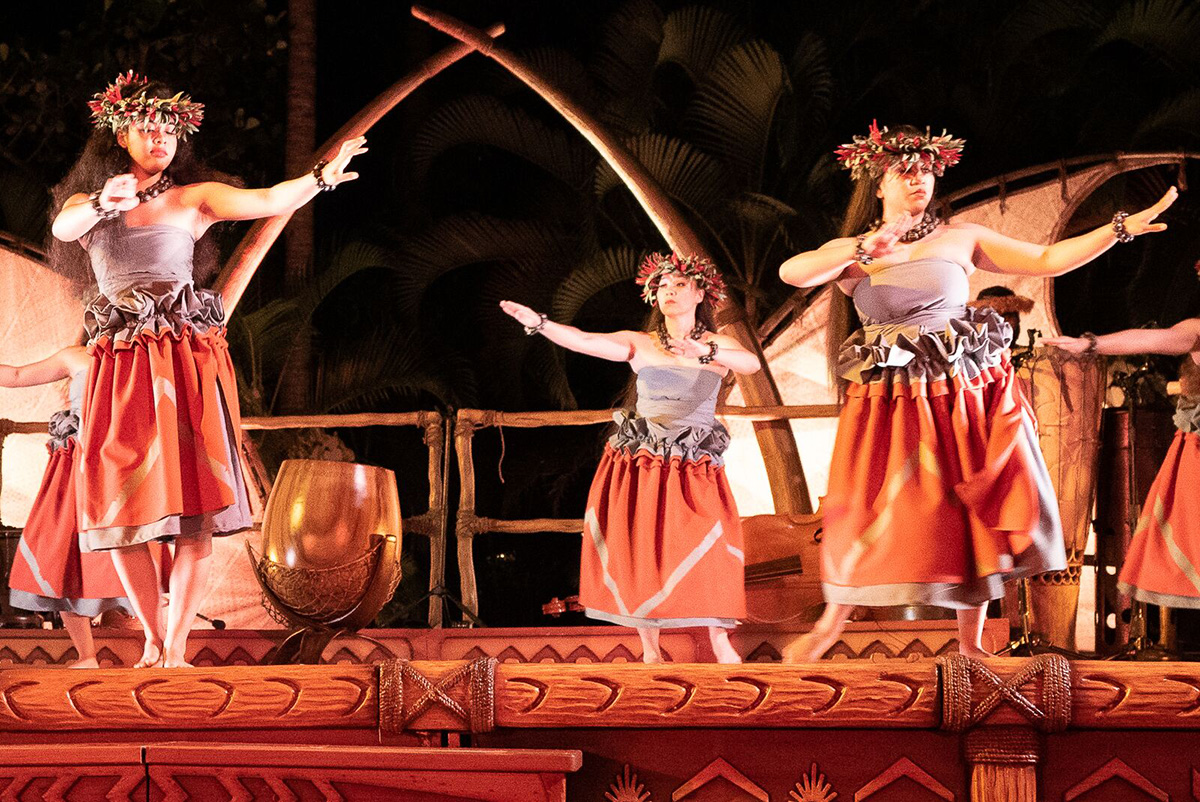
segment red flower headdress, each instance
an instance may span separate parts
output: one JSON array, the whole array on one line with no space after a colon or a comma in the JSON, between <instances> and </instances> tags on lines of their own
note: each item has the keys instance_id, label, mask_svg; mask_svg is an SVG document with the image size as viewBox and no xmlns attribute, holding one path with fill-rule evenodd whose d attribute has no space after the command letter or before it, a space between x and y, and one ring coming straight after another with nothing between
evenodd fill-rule
<instances>
[{"instance_id":1,"label":"red flower headdress","mask_svg":"<svg viewBox=\"0 0 1200 802\"><path fill-rule=\"evenodd\" d=\"M894 166L902 174L914 170L930 172L939 177L943 176L945 168L953 166L960 161L965 140L953 138L944 131L940 136L933 136L927 128L925 135L898 133L890 134L887 127L879 128L877 122L873 121L866 136L853 136L853 142L841 146L834 152L844 168L849 169L854 180L866 177L878 178Z\"/></svg>"},{"instance_id":2,"label":"red flower headdress","mask_svg":"<svg viewBox=\"0 0 1200 802\"><path fill-rule=\"evenodd\" d=\"M121 75L101 93L97 93L88 105L92 113L93 124L99 128L109 128L115 134L133 124L171 125L180 139L186 139L187 135L197 131L202 121L204 105L195 102L181 92L169 98L150 97L144 93L150 81L130 71Z\"/></svg>"},{"instance_id":3,"label":"red flower headdress","mask_svg":"<svg viewBox=\"0 0 1200 802\"><path fill-rule=\"evenodd\" d=\"M692 255L683 256L673 253L666 255L659 253L651 253L641 264L636 282L642 287L642 298L649 304L656 305L658 284L663 275L680 274L692 279L705 295L705 299L715 305L726 297L726 284L713 262L705 258Z\"/></svg>"}]
</instances>

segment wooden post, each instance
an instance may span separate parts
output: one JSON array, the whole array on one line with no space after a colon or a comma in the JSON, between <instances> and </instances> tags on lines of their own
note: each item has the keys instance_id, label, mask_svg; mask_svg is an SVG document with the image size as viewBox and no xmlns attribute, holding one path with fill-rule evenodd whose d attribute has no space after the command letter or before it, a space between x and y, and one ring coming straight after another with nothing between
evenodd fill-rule
<instances>
[{"instance_id":1,"label":"wooden post","mask_svg":"<svg viewBox=\"0 0 1200 802\"><path fill-rule=\"evenodd\" d=\"M460 411L456 422L454 435L460 484L460 495L455 532L460 580L461 603L473 614L478 615L478 594L473 562L473 539L479 528L475 513L475 485L473 461L473 441L476 425Z\"/></svg>"},{"instance_id":2,"label":"wooden post","mask_svg":"<svg viewBox=\"0 0 1200 802\"><path fill-rule=\"evenodd\" d=\"M429 505L427 514L431 524L429 535L430 547L430 563L429 590L433 591L444 585L447 535L445 481L444 464L448 457L447 451L449 434L452 426L451 420L440 416L427 422L424 428L424 442L428 447ZM433 595L429 600L428 621L431 628L440 628L443 624L442 618L443 606L441 596Z\"/></svg>"}]
</instances>

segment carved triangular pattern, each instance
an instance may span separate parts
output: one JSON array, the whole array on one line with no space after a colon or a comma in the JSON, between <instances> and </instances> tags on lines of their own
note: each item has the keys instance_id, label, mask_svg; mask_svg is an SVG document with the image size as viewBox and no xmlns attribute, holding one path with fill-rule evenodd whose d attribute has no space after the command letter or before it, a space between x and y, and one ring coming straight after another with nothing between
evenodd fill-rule
<instances>
[{"instance_id":1,"label":"carved triangular pattern","mask_svg":"<svg viewBox=\"0 0 1200 802\"><path fill-rule=\"evenodd\" d=\"M907 778L926 789L939 798L953 802L955 797L952 791L908 758L901 758L855 793L854 802L861 802L868 799L886 787L902 778Z\"/></svg>"},{"instance_id":2,"label":"carved triangular pattern","mask_svg":"<svg viewBox=\"0 0 1200 802\"><path fill-rule=\"evenodd\" d=\"M1156 786L1143 775L1132 768L1119 758L1113 758L1074 786L1066 791L1063 798L1067 802L1081 798L1086 794L1113 779L1119 779L1145 794L1146 798L1154 799L1160 802L1169 802L1170 795Z\"/></svg>"},{"instance_id":3,"label":"carved triangular pattern","mask_svg":"<svg viewBox=\"0 0 1200 802\"><path fill-rule=\"evenodd\" d=\"M722 778L744 792L748 796L761 802L769 802L769 796L765 790L753 782L745 775L722 758L716 758L707 766L677 788L672 794L672 802L676 802L685 798L715 779Z\"/></svg>"}]
</instances>

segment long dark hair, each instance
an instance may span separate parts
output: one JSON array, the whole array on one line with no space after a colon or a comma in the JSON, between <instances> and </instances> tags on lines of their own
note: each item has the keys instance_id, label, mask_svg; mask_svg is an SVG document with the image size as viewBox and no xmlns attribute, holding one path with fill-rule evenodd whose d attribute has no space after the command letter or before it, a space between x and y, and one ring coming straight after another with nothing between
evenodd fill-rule
<instances>
[{"instance_id":1,"label":"long dark hair","mask_svg":"<svg viewBox=\"0 0 1200 802\"><path fill-rule=\"evenodd\" d=\"M69 198L78 193L90 193L101 188L110 177L131 171L131 159L126 149L119 145L115 136L108 128L95 130L89 138L79 158L63 180L53 188L52 215L57 215ZM178 141L176 152L167 172L178 186L205 181L216 181L237 186L244 185L240 179L211 168L196 156L193 139ZM62 242L51 235L47 249L48 258L51 268L68 277L82 288L95 284L86 253L78 242ZM204 285L215 275L219 266L218 245L210 230L197 242L193 259L193 274L196 285ZM145 90L149 96L170 97L176 93L162 84L152 83ZM122 225L121 220L101 221L93 230L109 225Z\"/></svg>"},{"instance_id":2,"label":"long dark hair","mask_svg":"<svg viewBox=\"0 0 1200 802\"><path fill-rule=\"evenodd\" d=\"M856 181L842 221L839 237L856 237L871 230L882 217L882 201L878 195L883 176L866 175ZM829 317L826 331L827 339L826 349L828 369L840 393L842 385L836 374L841 346L848 336L861 325L854 308L852 300L831 283ZM933 191L926 208L934 210L945 219L950 212L938 198L938 182L935 180ZM901 125L888 130L885 138L889 139L898 134L909 136L924 134L922 130L910 125Z\"/></svg>"}]
</instances>

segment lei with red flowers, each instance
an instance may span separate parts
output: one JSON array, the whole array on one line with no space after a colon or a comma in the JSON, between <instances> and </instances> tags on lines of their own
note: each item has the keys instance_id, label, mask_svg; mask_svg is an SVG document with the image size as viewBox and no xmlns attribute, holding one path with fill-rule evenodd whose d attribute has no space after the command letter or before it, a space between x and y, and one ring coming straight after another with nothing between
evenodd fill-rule
<instances>
[{"instance_id":1,"label":"lei with red flowers","mask_svg":"<svg viewBox=\"0 0 1200 802\"><path fill-rule=\"evenodd\" d=\"M169 98L159 98L146 95L145 91L150 81L130 71L121 75L101 93L97 93L88 104L94 125L99 128L108 128L115 134L134 124L171 125L181 140L198 130L203 118L204 105L195 102L181 92Z\"/></svg>"},{"instance_id":2,"label":"lei with red flowers","mask_svg":"<svg viewBox=\"0 0 1200 802\"><path fill-rule=\"evenodd\" d=\"M857 180L864 177L880 178L889 168L905 174L911 171L930 172L941 178L946 168L960 162L965 140L952 138L944 129L940 136L933 136L927 129L925 134L889 133L887 126L881 128L873 121L866 136L853 136L853 142L840 146L834 153L843 167L850 170L852 179Z\"/></svg>"},{"instance_id":3,"label":"lei with red flowers","mask_svg":"<svg viewBox=\"0 0 1200 802\"><path fill-rule=\"evenodd\" d=\"M704 293L706 300L715 305L726 297L726 285L720 273L711 260L693 255L683 256L673 253L666 255L659 253L653 253L646 257L640 267L636 281L642 288L642 298L649 304L656 305L658 285L661 277L672 274L680 274L693 280Z\"/></svg>"}]
</instances>

